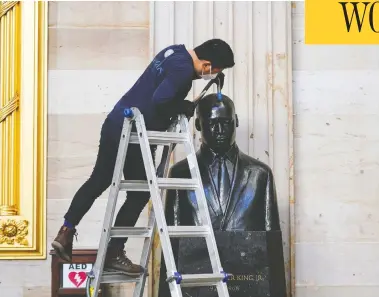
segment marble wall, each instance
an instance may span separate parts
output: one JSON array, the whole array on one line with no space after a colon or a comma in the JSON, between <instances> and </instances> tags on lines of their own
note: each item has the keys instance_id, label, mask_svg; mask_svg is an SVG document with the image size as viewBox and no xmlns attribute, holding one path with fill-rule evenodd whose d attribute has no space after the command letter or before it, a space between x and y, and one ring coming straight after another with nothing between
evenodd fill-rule
<instances>
[{"instance_id":1,"label":"marble wall","mask_svg":"<svg viewBox=\"0 0 379 297\"><path fill-rule=\"evenodd\" d=\"M304 44L304 2L294 2L293 7L293 94L295 114L294 123L296 222L296 297L379 297L378 265L379 253L379 187L377 179L379 172L379 133L377 128L379 124L378 86L379 72L379 47L375 45L371 46L313 46Z\"/></svg>"}]
</instances>

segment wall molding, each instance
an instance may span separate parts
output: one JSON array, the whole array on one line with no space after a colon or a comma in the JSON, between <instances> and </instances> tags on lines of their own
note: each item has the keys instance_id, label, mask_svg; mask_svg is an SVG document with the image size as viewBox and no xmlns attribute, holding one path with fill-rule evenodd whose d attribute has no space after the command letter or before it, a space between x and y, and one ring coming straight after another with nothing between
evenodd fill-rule
<instances>
[{"instance_id":1,"label":"wall molding","mask_svg":"<svg viewBox=\"0 0 379 297\"><path fill-rule=\"evenodd\" d=\"M12 172L17 172L14 182L9 178L2 183L9 190L1 196L2 212L0 216L0 259L46 259L46 134L47 114L46 110L47 64L48 3L44 1L39 2L27 1L20 1L7 6L7 10L2 6L1 12L7 11L1 16L9 21L9 25L5 30L7 38L1 40L3 46L7 46L9 49L16 48L10 57L12 62L7 63L2 70L14 74L1 81L1 88L9 89L8 94L16 91L20 95L19 107L1 123L3 130L13 125L12 133L1 137L8 145L8 151L18 159L13 168L3 165L7 163L2 162L2 173L11 177Z\"/></svg>"}]
</instances>

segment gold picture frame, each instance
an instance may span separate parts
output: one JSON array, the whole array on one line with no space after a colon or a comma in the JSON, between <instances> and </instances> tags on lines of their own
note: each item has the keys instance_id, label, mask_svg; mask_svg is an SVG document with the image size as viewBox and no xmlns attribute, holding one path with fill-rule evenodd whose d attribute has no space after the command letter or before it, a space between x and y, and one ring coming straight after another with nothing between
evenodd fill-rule
<instances>
[{"instance_id":1,"label":"gold picture frame","mask_svg":"<svg viewBox=\"0 0 379 297\"><path fill-rule=\"evenodd\" d=\"M0 260L7 259L46 259L46 186L47 108L47 67L48 1L2 1L0 5L0 72L0 177Z\"/></svg>"}]
</instances>

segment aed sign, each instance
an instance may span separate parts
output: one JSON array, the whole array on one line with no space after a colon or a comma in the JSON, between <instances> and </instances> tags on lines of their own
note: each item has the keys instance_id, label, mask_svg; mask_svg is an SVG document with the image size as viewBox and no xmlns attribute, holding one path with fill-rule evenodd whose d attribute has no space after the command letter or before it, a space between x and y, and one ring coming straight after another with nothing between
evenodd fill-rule
<instances>
[{"instance_id":1,"label":"aed sign","mask_svg":"<svg viewBox=\"0 0 379 297\"><path fill-rule=\"evenodd\" d=\"M91 271L93 265L92 264L80 263L75 263L71 264L63 264L62 275L62 287L65 288L86 288L87 272Z\"/></svg>"},{"instance_id":2,"label":"aed sign","mask_svg":"<svg viewBox=\"0 0 379 297\"><path fill-rule=\"evenodd\" d=\"M330 0L305 0L305 44L343 44L347 45L374 44L379 44L379 1L352 1Z\"/></svg>"}]
</instances>

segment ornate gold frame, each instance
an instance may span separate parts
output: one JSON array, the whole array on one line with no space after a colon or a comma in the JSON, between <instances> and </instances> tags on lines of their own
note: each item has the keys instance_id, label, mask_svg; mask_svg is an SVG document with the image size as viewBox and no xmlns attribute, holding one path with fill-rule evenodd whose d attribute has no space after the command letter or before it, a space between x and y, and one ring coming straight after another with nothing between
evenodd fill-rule
<instances>
[{"instance_id":1,"label":"ornate gold frame","mask_svg":"<svg viewBox=\"0 0 379 297\"><path fill-rule=\"evenodd\" d=\"M1 142L0 147L0 191L0 259L46 259L46 161L47 87L47 47L48 25L48 1L6 1L0 3L0 25L2 38L0 40L0 56L2 60L0 84L0 138Z\"/></svg>"}]
</instances>

